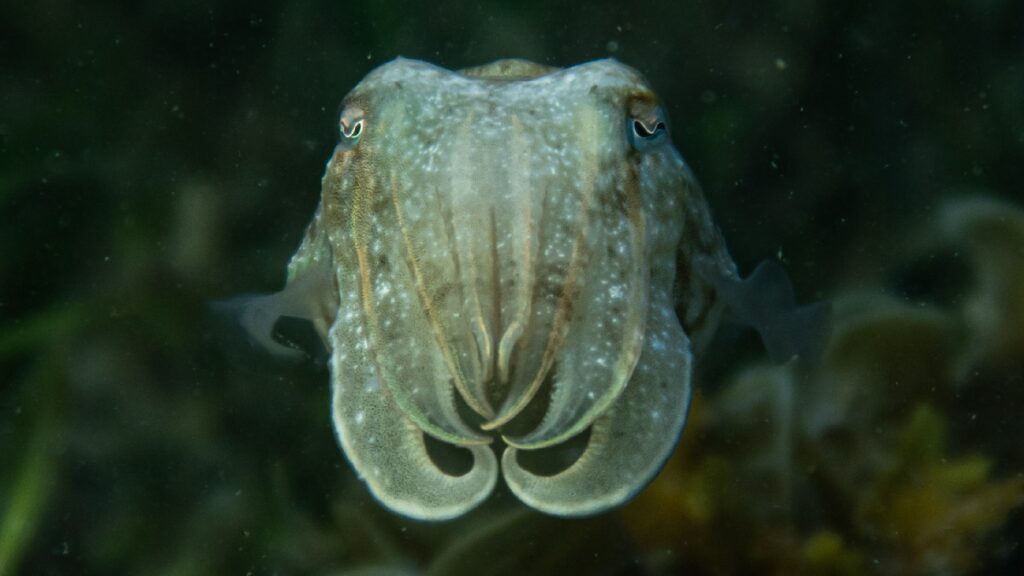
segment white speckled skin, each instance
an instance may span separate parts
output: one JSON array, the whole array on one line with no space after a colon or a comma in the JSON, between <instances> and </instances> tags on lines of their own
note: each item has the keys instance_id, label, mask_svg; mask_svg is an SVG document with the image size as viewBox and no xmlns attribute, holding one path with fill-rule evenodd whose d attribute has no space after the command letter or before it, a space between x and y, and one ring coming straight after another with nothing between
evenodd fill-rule
<instances>
[{"instance_id":1,"label":"white speckled skin","mask_svg":"<svg viewBox=\"0 0 1024 576\"><path fill-rule=\"evenodd\" d=\"M372 71L345 99L342 130L347 133L360 121L358 138L343 138L327 165L320 207L289 269L289 287L317 273L333 280L324 286L338 307L321 306L317 321L332 353L333 417L342 449L375 496L392 510L420 519L450 519L472 509L493 490L499 471L497 449L505 482L521 500L540 511L568 516L593 514L625 502L649 482L672 451L684 423L690 398L691 340L702 340L717 320L718 306L708 273L734 277L733 265L681 158L668 141L643 148L630 143L632 120L660 116L655 97L637 71L609 59L558 71L522 61L503 61L459 73L401 58ZM545 477L519 465L517 453L558 445L590 428L590 437L583 455L561 472ZM424 434L472 452L473 468L459 477L446 473L427 455ZM544 414L521 431L530 407ZM677 301L684 316L685 331L675 313Z\"/></svg>"}]
</instances>

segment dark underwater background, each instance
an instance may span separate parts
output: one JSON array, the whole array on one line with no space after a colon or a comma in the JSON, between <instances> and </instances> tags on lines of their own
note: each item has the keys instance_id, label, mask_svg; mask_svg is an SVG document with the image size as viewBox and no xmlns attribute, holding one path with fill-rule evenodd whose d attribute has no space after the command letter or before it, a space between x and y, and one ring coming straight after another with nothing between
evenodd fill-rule
<instances>
[{"instance_id":1,"label":"dark underwater background","mask_svg":"<svg viewBox=\"0 0 1024 576\"><path fill-rule=\"evenodd\" d=\"M1024 574L1024 3L1008 0L965 2L572 2L557 0L517 2L79 2L42 0L0 6L0 574L174 575L227 574ZM834 331L819 367L772 366L754 334L726 324L699 368L695 402L678 451L652 485L623 509L585 520L560 520L531 513L501 488L480 508L452 523L422 524L391 514L374 502L338 450L330 423L327 374L321 354L299 364L275 361L218 328L207 304L236 294L276 291L318 201L324 164L335 142L337 104L369 70L401 54L455 69L513 56L561 67L609 55L641 70L655 87L672 119L672 140L695 170L740 269L746 274L763 258L781 259L802 301L832 301Z\"/></svg>"}]
</instances>

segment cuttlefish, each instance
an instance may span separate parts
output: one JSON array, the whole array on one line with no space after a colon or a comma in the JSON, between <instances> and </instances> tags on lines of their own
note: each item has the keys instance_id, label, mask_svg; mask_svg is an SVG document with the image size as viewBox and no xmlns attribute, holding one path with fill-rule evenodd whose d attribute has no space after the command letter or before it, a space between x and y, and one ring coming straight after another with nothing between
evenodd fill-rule
<instances>
[{"instance_id":1,"label":"cuttlefish","mask_svg":"<svg viewBox=\"0 0 1024 576\"><path fill-rule=\"evenodd\" d=\"M593 515L625 503L652 480L677 443L689 409L694 356L709 339L724 309L758 329L773 357L811 356L823 338L823 306L796 307L791 286L778 264L763 264L749 279L741 280L698 185L669 138L669 120L647 82L636 70L610 59L559 69L520 60L506 60L455 72L414 60L398 59L374 70L345 97L338 120L339 140L325 168L320 204L289 267L284 291L247 300L241 319L253 336L274 351L293 352L270 336L275 321L283 315L310 319L329 351L334 426L344 454L376 499L390 510L418 519L452 519L474 508L492 492L500 473L509 490L528 506L555 516ZM558 469L539 472L523 463L531 452L542 453L576 442L584 446ZM468 454L466 469L453 471L442 464L432 444L448 445Z\"/></svg>"}]
</instances>

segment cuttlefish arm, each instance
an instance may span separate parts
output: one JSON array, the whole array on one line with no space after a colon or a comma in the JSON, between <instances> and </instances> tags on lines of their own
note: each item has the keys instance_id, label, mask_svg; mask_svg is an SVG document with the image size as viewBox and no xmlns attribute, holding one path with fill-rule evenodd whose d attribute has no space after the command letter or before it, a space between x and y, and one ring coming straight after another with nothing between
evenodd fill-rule
<instances>
[{"instance_id":1,"label":"cuttlefish arm","mask_svg":"<svg viewBox=\"0 0 1024 576\"><path fill-rule=\"evenodd\" d=\"M466 446L473 459L473 468L461 476L449 474L438 467L427 452L424 432L406 417L387 386L383 385L379 369L373 361L361 322L350 320L362 314L358 290L350 289L344 293L344 314L339 317L342 301L329 241L321 226L321 213L319 209L299 250L289 263L287 284L282 291L272 294L240 297L217 305L237 313L241 324L255 341L271 352L288 357L299 357L301 353L276 341L272 335L274 324L283 316L310 320L330 350L333 398L332 413L338 438L353 466L363 477L374 496L390 509L414 518L429 520L442 520L459 516L477 505L492 491L498 475L497 460L489 445Z\"/></svg>"},{"instance_id":2,"label":"cuttlefish arm","mask_svg":"<svg viewBox=\"0 0 1024 576\"><path fill-rule=\"evenodd\" d=\"M450 474L439 468L427 452L424 432L406 416L390 389L382 381L380 370L372 359L372 352L366 344L366 336L359 323L345 321L345 317L361 309L357 291L351 291L342 296L340 318L330 330L329 339L333 350L331 372L333 383L333 417L338 439L353 466L379 501L392 510L413 518L425 520L444 520L459 516L473 508L489 495L495 485L498 473L497 460L490 446L483 444L465 446L474 460L471 469L463 475Z\"/></svg>"},{"instance_id":3,"label":"cuttlefish arm","mask_svg":"<svg viewBox=\"0 0 1024 576\"><path fill-rule=\"evenodd\" d=\"M657 473L674 448L684 425L690 401L692 355L690 341L677 320L668 290L652 291L648 312L645 344L629 384L613 405L593 422L587 447L577 461L568 468L552 476L537 475L520 466L517 456L519 450L512 447L506 449L502 458L503 474L509 487L523 502L546 513L562 516L584 516L596 514L622 504L644 488Z\"/></svg>"}]
</instances>

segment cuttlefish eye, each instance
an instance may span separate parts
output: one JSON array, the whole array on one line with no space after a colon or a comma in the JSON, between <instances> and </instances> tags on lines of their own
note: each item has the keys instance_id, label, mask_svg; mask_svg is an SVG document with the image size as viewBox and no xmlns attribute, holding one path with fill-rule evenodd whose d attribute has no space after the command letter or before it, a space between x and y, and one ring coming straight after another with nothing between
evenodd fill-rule
<instances>
[{"instance_id":1,"label":"cuttlefish eye","mask_svg":"<svg viewBox=\"0 0 1024 576\"><path fill-rule=\"evenodd\" d=\"M350 146L356 145L364 129L364 123L363 112L360 108L354 107L347 107L342 110L339 119L339 127L341 143Z\"/></svg>"},{"instance_id":2,"label":"cuttlefish eye","mask_svg":"<svg viewBox=\"0 0 1024 576\"><path fill-rule=\"evenodd\" d=\"M628 119L628 126L627 135L632 146L639 151L647 150L666 141L667 127L667 122L663 113L659 107L633 115Z\"/></svg>"}]
</instances>

